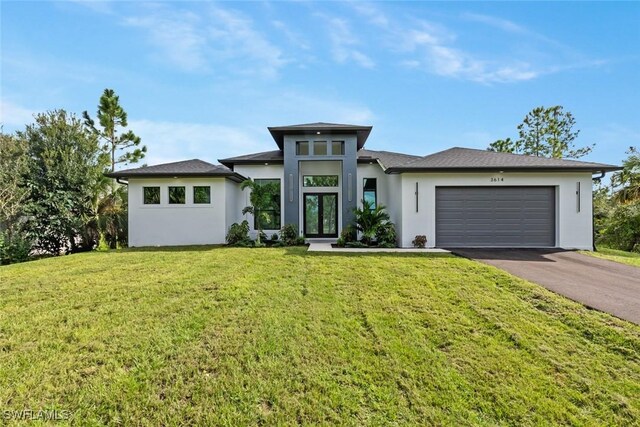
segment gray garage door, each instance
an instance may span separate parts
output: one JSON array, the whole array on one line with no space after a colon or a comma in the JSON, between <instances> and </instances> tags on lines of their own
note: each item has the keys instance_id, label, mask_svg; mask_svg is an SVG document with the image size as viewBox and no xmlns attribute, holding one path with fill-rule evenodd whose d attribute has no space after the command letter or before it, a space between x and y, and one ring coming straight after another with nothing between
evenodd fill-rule
<instances>
[{"instance_id":1,"label":"gray garage door","mask_svg":"<svg viewBox=\"0 0 640 427\"><path fill-rule=\"evenodd\" d=\"M436 245L442 247L555 247L555 187L436 187Z\"/></svg>"}]
</instances>

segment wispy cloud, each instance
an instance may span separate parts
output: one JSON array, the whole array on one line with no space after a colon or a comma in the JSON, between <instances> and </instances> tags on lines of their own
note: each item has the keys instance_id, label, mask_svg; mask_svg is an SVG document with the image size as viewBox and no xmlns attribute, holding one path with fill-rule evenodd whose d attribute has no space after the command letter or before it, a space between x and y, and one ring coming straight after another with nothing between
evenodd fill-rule
<instances>
[{"instance_id":1,"label":"wispy cloud","mask_svg":"<svg viewBox=\"0 0 640 427\"><path fill-rule=\"evenodd\" d=\"M353 61L360 66L364 68L372 68L376 65L373 60L359 49L360 42L350 29L350 25L345 19L333 17L328 19L329 35L331 42L331 51L334 60L339 63L345 63L349 61Z\"/></svg>"},{"instance_id":2,"label":"wispy cloud","mask_svg":"<svg viewBox=\"0 0 640 427\"><path fill-rule=\"evenodd\" d=\"M476 22L496 28L510 35L517 42L518 38L538 41L554 49L544 61L522 52L514 56L516 49L492 54L476 52L464 48L456 33L449 27L442 24L412 17L401 20L386 13L379 7L371 3L351 3L353 10L377 29L386 46L405 57L399 61L402 65L426 71L440 76L472 81L486 84L525 81L572 68L598 65L597 61L585 61L568 48L550 38L535 32L513 21L488 15L469 13L462 14L459 19Z\"/></svg>"},{"instance_id":3,"label":"wispy cloud","mask_svg":"<svg viewBox=\"0 0 640 427\"><path fill-rule=\"evenodd\" d=\"M6 126L10 129L3 129L6 131L10 131L19 128L34 121L34 115L38 112L35 110L29 109L3 99L0 99L0 126Z\"/></svg>"},{"instance_id":4,"label":"wispy cloud","mask_svg":"<svg viewBox=\"0 0 640 427\"><path fill-rule=\"evenodd\" d=\"M217 5L208 5L199 13L173 8L163 4L152 4L142 13L124 18L123 23L128 26L140 28L146 32L149 40L164 56L170 63L182 70L204 72L213 71L220 67L232 68L244 74L256 74L268 77L274 77L280 68L287 63L280 48L271 43L263 34L256 29L253 21L239 12L223 8Z\"/></svg>"},{"instance_id":5,"label":"wispy cloud","mask_svg":"<svg viewBox=\"0 0 640 427\"><path fill-rule=\"evenodd\" d=\"M260 143L265 137L257 131L250 129L217 124L206 124L182 122L143 120L130 120L129 126L141 139L148 149L148 154L144 161L148 164L155 164L183 160L191 158L200 158L206 161L217 163L216 159L271 149Z\"/></svg>"}]
</instances>

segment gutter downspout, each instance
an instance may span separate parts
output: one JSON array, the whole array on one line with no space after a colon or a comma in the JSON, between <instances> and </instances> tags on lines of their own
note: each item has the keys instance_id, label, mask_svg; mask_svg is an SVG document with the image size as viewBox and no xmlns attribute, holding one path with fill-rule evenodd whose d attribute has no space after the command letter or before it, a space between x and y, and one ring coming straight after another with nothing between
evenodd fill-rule
<instances>
[{"instance_id":1,"label":"gutter downspout","mask_svg":"<svg viewBox=\"0 0 640 427\"><path fill-rule=\"evenodd\" d=\"M593 191L592 192L592 251L597 252L595 233L595 217L594 213L595 197ZM598 177L593 177L592 175L592 182L600 182L600 180L604 177L606 173L605 171L600 171L601 175Z\"/></svg>"},{"instance_id":2,"label":"gutter downspout","mask_svg":"<svg viewBox=\"0 0 640 427\"><path fill-rule=\"evenodd\" d=\"M124 180L126 181L121 181L121 178L116 178L116 182L119 184L123 185L127 185L128 187L128 181Z\"/></svg>"}]
</instances>

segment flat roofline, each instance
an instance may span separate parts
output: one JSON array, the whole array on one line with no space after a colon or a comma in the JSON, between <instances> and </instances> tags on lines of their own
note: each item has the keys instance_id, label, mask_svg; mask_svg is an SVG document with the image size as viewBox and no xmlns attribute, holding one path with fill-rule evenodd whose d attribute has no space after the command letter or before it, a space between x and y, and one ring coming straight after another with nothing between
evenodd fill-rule
<instances>
[{"instance_id":1,"label":"flat roofline","mask_svg":"<svg viewBox=\"0 0 640 427\"><path fill-rule=\"evenodd\" d=\"M366 143L373 126L345 125L338 125L335 127L329 127L325 125L318 125L298 126L295 125L291 126L267 127L280 150L283 150L284 144L284 135L319 135L324 135L355 134L357 138L357 150L362 149Z\"/></svg>"}]
</instances>

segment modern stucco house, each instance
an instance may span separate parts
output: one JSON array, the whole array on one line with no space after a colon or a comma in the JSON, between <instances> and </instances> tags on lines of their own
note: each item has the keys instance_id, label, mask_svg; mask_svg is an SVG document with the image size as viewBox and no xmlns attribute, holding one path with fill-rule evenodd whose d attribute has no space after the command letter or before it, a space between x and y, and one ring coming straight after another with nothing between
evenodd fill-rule
<instances>
[{"instance_id":1,"label":"modern stucco house","mask_svg":"<svg viewBox=\"0 0 640 427\"><path fill-rule=\"evenodd\" d=\"M554 247L584 249L592 249L592 175L619 169L611 165L579 161L517 155L457 147L425 156L367 150L364 146L373 127L323 123L308 124L268 128L277 146L275 150L222 159L215 165L197 159L118 171L108 175L127 182L129 187L129 246L208 244L223 243L230 224L247 219L255 231L254 219L240 212L249 204L248 190L242 191L239 184L247 178L277 185L280 190L269 211L265 213L267 233L271 234L285 224L295 224L303 235L309 238L336 239L342 229L354 221L353 209L364 199L385 205L396 226L399 246L408 248L416 235L427 235L429 247Z\"/></svg>"}]
</instances>

